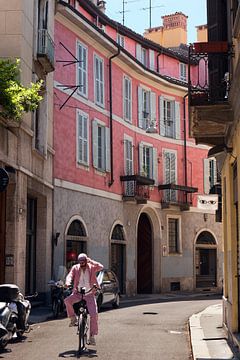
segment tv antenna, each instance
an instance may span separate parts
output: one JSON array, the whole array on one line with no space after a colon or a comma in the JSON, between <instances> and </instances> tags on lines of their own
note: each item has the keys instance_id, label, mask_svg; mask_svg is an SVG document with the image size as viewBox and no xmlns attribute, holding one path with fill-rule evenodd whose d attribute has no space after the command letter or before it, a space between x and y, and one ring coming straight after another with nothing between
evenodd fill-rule
<instances>
[{"instance_id":1,"label":"tv antenna","mask_svg":"<svg viewBox=\"0 0 240 360\"><path fill-rule=\"evenodd\" d=\"M140 9L141 10L149 10L149 28L151 28L151 22L152 24L151 18L152 20L152 9L155 8L164 7L164 5L160 5L152 6L152 0L149 0L149 7L145 7Z\"/></svg>"},{"instance_id":2,"label":"tv antenna","mask_svg":"<svg viewBox=\"0 0 240 360\"><path fill-rule=\"evenodd\" d=\"M149 5L148 7L144 7L139 10L149 10L149 28L151 28L152 22L152 9L155 8L164 7L164 5L160 5L152 6L152 0L149 0ZM125 18L125 14L126 12L130 12L130 10L126 10L125 8L125 4L139 2L139 0L122 0L122 11L117 12L123 14L122 23L124 26Z\"/></svg>"}]
</instances>

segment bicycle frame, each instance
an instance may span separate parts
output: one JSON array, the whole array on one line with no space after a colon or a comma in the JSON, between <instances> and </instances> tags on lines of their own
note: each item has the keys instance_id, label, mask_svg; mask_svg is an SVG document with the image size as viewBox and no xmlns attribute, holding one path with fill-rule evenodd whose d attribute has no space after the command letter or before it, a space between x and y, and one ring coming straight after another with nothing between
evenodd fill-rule
<instances>
[{"instance_id":1,"label":"bicycle frame","mask_svg":"<svg viewBox=\"0 0 240 360\"><path fill-rule=\"evenodd\" d=\"M87 337L88 339L89 323L88 312L87 303L85 299L83 297L93 289L91 288L87 293L85 288L81 288L79 293L81 294L81 298L79 302L75 303L73 306L76 315L77 315L78 319L77 330L77 334L79 337L79 345L78 350L79 354L86 349Z\"/></svg>"}]
</instances>

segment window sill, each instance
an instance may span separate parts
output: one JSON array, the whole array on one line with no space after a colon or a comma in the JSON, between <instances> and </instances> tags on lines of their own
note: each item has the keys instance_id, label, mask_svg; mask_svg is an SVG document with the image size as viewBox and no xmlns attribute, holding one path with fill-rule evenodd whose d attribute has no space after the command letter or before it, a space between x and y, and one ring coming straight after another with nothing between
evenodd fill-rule
<instances>
[{"instance_id":1,"label":"window sill","mask_svg":"<svg viewBox=\"0 0 240 360\"><path fill-rule=\"evenodd\" d=\"M86 164L78 162L77 161L76 167L77 165L77 168L87 171L89 171L90 170L89 165L90 164Z\"/></svg>"}]
</instances>

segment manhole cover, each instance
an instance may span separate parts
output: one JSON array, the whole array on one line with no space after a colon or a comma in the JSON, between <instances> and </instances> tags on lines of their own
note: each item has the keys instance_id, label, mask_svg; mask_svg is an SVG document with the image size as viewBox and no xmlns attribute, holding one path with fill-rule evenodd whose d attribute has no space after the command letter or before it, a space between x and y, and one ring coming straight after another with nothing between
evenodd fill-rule
<instances>
[{"instance_id":1,"label":"manhole cover","mask_svg":"<svg viewBox=\"0 0 240 360\"><path fill-rule=\"evenodd\" d=\"M159 313L156 312L143 312L144 315L155 315Z\"/></svg>"}]
</instances>

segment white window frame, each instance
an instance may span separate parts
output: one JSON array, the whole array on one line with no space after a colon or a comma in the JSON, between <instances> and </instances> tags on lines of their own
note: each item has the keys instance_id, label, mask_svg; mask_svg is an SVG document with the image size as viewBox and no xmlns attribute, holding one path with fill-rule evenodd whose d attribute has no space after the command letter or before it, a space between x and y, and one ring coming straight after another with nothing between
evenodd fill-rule
<instances>
[{"instance_id":1,"label":"white window frame","mask_svg":"<svg viewBox=\"0 0 240 360\"><path fill-rule=\"evenodd\" d=\"M96 54L94 54L94 60L93 64L94 68L94 93L95 103L100 106L103 107L104 107L104 62L103 58L100 57ZM97 78L97 74L98 70L99 70L99 76L100 74L103 75L98 77L100 78ZM97 70L97 66L99 66L99 69L98 68ZM99 95L98 93L99 91Z\"/></svg>"},{"instance_id":2,"label":"white window frame","mask_svg":"<svg viewBox=\"0 0 240 360\"><path fill-rule=\"evenodd\" d=\"M125 46L125 37L122 35L118 33L117 32L117 36L116 41L118 44L124 48Z\"/></svg>"},{"instance_id":3,"label":"white window frame","mask_svg":"<svg viewBox=\"0 0 240 360\"><path fill-rule=\"evenodd\" d=\"M179 70L180 80L186 82L187 82L187 64L183 63L180 62L179 65Z\"/></svg>"},{"instance_id":4,"label":"white window frame","mask_svg":"<svg viewBox=\"0 0 240 360\"><path fill-rule=\"evenodd\" d=\"M166 159L165 155L169 154L171 155L172 153L175 157L174 177L174 180L171 172L171 167L170 170L170 178L169 183L175 183L176 185L177 183L177 151L165 149L163 149L163 174L164 184L168 184L167 180L166 165ZM168 190L164 190L164 200L167 201L173 202L177 201L177 192L176 190L166 189Z\"/></svg>"},{"instance_id":5,"label":"white window frame","mask_svg":"<svg viewBox=\"0 0 240 360\"><path fill-rule=\"evenodd\" d=\"M125 175L133 175L134 173L134 151L133 138L129 137L128 135L124 134L124 169ZM134 196L135 192L135 186L134 181L126 181L124 185L125 187L125 192L126 196Z\"/></svg>"},{"instance_id":6,"label":"white window frame","mask_svg":"<svg viewBox=\"0 0 240 360\"><path fill-rule=\"evenodd\" d=\"M204 177L204 192L205 194L209 194L209 192L212 186L214 186L217 182L217 166L216 159L213 157L209 157L211 158L203 159Z\"/></svg>"},{"instance_id":7,"label":"white window frame","mask_svg":"<svg viewBox=\"0 0 240 360\"><path fill-rule=\"evenodd\" d=\"M159 115L160 133L162 136L174 139L181 139L180 120L181 122L180 115L180 103L174 99L161 96L159 96ZM171 125L171 130L170 128Z\"/></svg>"},{"instance_id":8,"label":"white window frame","mask_svg":"<svg viewBox=\"0 0 240 360\"><path fill-rule=\"evenodd\" d=\"M144 176L155 180L155 186L157 183L158 168L157 163L157 149L152 146L154 145L143 142L139 142L139 175ZM149 164L146 164L147 157L148 155L146 152L147 148L149 151Z\"/></svg>"},{"instance_id":9,"label":"white window frame","mask_svg":"<svg viewBox=\"0 0 240 360\"><path fill-rule=\"evenodd\" d=\"M171 214L173 215L168 214L170 215L167 215L167 236L168 252L169 256L183 255L182 254L182 240L181 223L181 216L175 215ZM169 225L169 220L171 219L178 220L178 232L177 247L177 251L173 252L170 252L170 242Z\"/></svg>"},{"instance_id":10,"label":"white window frame","mask_svg":"<svg viewBox=\"0 0 240 360\"><path fill-rule=\"evenodd\" d=\"M125 121L132 122L132 80L128 76L124 75L123 80L123 117ZM126 91L126 86L128 90Z\"/></svg>"},{"instance_id":11,"label":"white window frame","mask_svg":"<svg viewBox=\"0 0 240 360\"><path fill-rule=\"evenodd\" d=\"M104 122L101 121L95 118L92 122L92 134L93 156L93 167L102 172L106 172L110 171L110 144L109 129ZM99 130L101 133L102 142L101 145L101 149L99 149L100 144L99 143ZM100 156L102 160L102 164L100 166L99 162Z\"/></svg>"},{"instance_id":12,"label":"white window frame","mask_svg":"<svg viewBox=\"0 0 240 360\"><path fill-rule=\"evenodd\" d=\"M77 85L80 85L78 89L78 94L87 98L88 96L88 48L82 43L78 40L77 41L77 59L80 61L76 64L77 78ZM85 61L79 58L79 52L80 46L85 52ZM85 76L85 84L81 83L81 77L84 78ZM85 64L85 66L84 67L81 65ZM85 92L84 90L85 88Z\"/></svg>"},{"instance_id":13,"label":"white window frame","mask_svg":"<svg viewBox=\"0 0 240 360\"><path fill-rule=\"evenodd\" d=\"M89 166L89 115L79 110L77 110L76 124L77 132L77 153L76 155L77 163L82 165ZM79 157L80 147L81 147L82 154L82 158ZM81 128L80 125L80 117L82 117L82 123ZM80 133L80 127L82 130L80 135Z\"/></svg>"}]
</instances>

